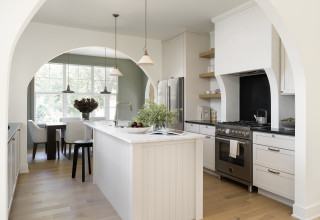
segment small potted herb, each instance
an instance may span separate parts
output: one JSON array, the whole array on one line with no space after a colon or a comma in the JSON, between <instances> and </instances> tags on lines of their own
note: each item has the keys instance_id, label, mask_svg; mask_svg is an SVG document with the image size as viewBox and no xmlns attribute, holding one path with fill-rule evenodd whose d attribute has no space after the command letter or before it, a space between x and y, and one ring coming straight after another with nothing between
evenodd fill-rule
<instances>
[{"instance_id":1,"label":"small potted herb","mask_svg":"<svg viewBox=\"0 0 320 220\"><path fill-rule=\"evenodd\" d=\"M287 130L295 130L295 118L284 118L286 119L282 119L281 122L282 127Z\"/></svg>"},{"instance_id":2,"label":"small potted herb","mask_svg":"<svg viewBox=\"0 0 320 220\"><path fill-rule=\"evenodd\" d=\"M84 98L80 100L75 100L74 103L74 107L79 110L82 114L82 118L85 120L89 120L90 113L98 107L98 103L92 98Z\"/></svg>"}]
</instances>

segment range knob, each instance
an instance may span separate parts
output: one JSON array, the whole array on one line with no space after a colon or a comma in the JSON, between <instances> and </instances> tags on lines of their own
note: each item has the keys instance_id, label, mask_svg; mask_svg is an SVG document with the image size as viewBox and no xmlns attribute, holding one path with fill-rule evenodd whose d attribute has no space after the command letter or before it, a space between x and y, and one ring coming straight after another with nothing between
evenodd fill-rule
<instances>
[{"instance_id":1,"label":"range knob","mask_svg":"<svg viewBox=\"0 0 320 220\"><path fill-rule=\"evenodd\" d=\"M225 132L227 134L231 133L230 132L230 129L226 129Z\"/></svg>"},{"instance_id":2,"label":"range knob","mask_svg":"<svg viewBox=\"0 0 320 220\"><path fill-rule=\"evenodd\" d=\"M249 137L249 132L246 132L245 135L245 137Z\"/></svg>"},{"instance_id":3,"label":"range knob","mask_svg":"<svg viewBox=\"0 0 320 220\"><path fill-rule=\"evenodd\" d=\"M224 134L225 134L226 130L225 129L221 129L221 133Z\"/></svg>"}]
</instances>

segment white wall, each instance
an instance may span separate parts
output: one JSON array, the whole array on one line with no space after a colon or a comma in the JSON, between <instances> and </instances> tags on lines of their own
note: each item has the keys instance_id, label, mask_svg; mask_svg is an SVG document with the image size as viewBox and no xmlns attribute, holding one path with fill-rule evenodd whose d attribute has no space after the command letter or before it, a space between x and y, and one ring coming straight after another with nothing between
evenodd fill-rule
<instances>
[{"instance_id":1,"label":"white wall","mask_svg":"<svg viewBox=\"0 0 320 220\"><path fill-rule=\"evenodd\" d=\"M10 77L9 122L22 122L21 135L21 149L20 153L21 163L21 172L28 172L27 157L27 88L29 83L39 68L44 64L53 58L69 50L82 47L95 46L114 48L114 34L64 27L38 23L30 23L18 42L13 58L12 65L12 71ZM156 65L143 68L153 84L161 79L162 67L162 60L161 56L162 52L161 46L161 42L156 40L148 40L148 51ZM141 49L145 43L143 38L132 37L119 35L117 41L118 50L129 56L133 61L137 62L142 55Z\"/></svg>"},{"instance_id":2,"label":"white wall","mask_svg":"<svg viewBox=\"0 0 320 220\"><path fill-rule=\"evenodd\" d=\"M260 69L264 69L267 75L270 84L271 98L271 125L274 129L279 127L279 107L280 85L280 39L277 33L274 29L271 23L267 18L262 10L256 4L239 12L230 15L224 19L220 20L215 23L215 39L214 41L216 50L215 63L215 69L216 77L237 73ZM236 77L220 77L218 81L221 91L221 120L239 120L239 113L238 102L234 99L240 96L238 91L236 94L233 87L232 92L228 91L232 80L234 80L233 85L240 82ZM233 102L238 104L233 108L231 104ZM229 112L234 110L234 113Z\"/></svg>"}]
</instances>

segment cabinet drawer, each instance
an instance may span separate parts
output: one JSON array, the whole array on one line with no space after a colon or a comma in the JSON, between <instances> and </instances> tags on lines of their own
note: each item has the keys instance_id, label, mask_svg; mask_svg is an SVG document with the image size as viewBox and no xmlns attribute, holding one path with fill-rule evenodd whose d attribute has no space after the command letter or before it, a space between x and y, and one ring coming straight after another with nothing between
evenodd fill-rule
<instances>
[{"instance_id":1,"label":"cabinet drawer","mask_svg":"<svg viewBox=\"0 0 320 220\"><path fill-rule=\"evenodd\" d=\"M204 135L206 135L215 136L215 126L200 125L200 133Z\"/></svg>"},{"instance_id":2,"label":"cabinet drawer","mask_svg":"<svg viewBox=\"0 0 320 220\"><path fill-rule=\"evenodd\" d=\"M294 137L290 136L281 135L265 133L257 132L253 132L253 143L273 147L281 148L291 150L295 150L295 142Z\"/></svg>"},{"instance_id":3,"label":"cabinet drawer","mask_svg":"<svg viewBox=\"0 0 320 220\"><path fill-rule=\"evenodd\" d=\"M294 174L295 160L295 155L294 151L287 150L278 148L265 146L261 145L253 144L253 163L257 165L259 165L270 168L282 171L290 174Z\"/></svg>"},{"instance_id":4,"label":"cabinet drawer","mask_svg":"<svg viewBox=\"0 0 320 220\"><path fill-rule=\"evenodd\" d=\"M195 133L199 133L200 131L200 125L196 124L188 123L187 122L186 131Z\"/></svg>"},{"instance_id":5,"label":"cabinet drawer","mask_svg":"<svg viewBox=\"0 0 320 220\"><path fill-rule=\"evenodd\" d=\"M253 165L253 185L260 188L273 193L281 196L291 200L294 200L294 175L289 174L276 170L256 165Z\"/></svg>"}]
</instances>

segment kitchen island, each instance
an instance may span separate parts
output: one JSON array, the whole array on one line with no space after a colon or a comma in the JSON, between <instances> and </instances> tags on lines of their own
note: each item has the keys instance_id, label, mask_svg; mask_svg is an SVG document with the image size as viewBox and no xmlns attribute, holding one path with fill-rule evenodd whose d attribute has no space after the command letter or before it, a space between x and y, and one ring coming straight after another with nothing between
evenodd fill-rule
<instances>
[{"instance_id":1,"label":"kitchen island","mask_svg":"<svg viewBox=\"0 0 320 220\"><path fill-rule=\"evenodd\" d=\"M130 134L126 133L119 128L112 127L105 122L101 121L99 122L86 122L85 124L93 129L94 147L94 165L93 178L95 183L115 209L123 220L142 220L165 219L203 219L203 138L206 136L186 132L181 135L160 135L138 134Z\"/></svg>"}]
</instances>

